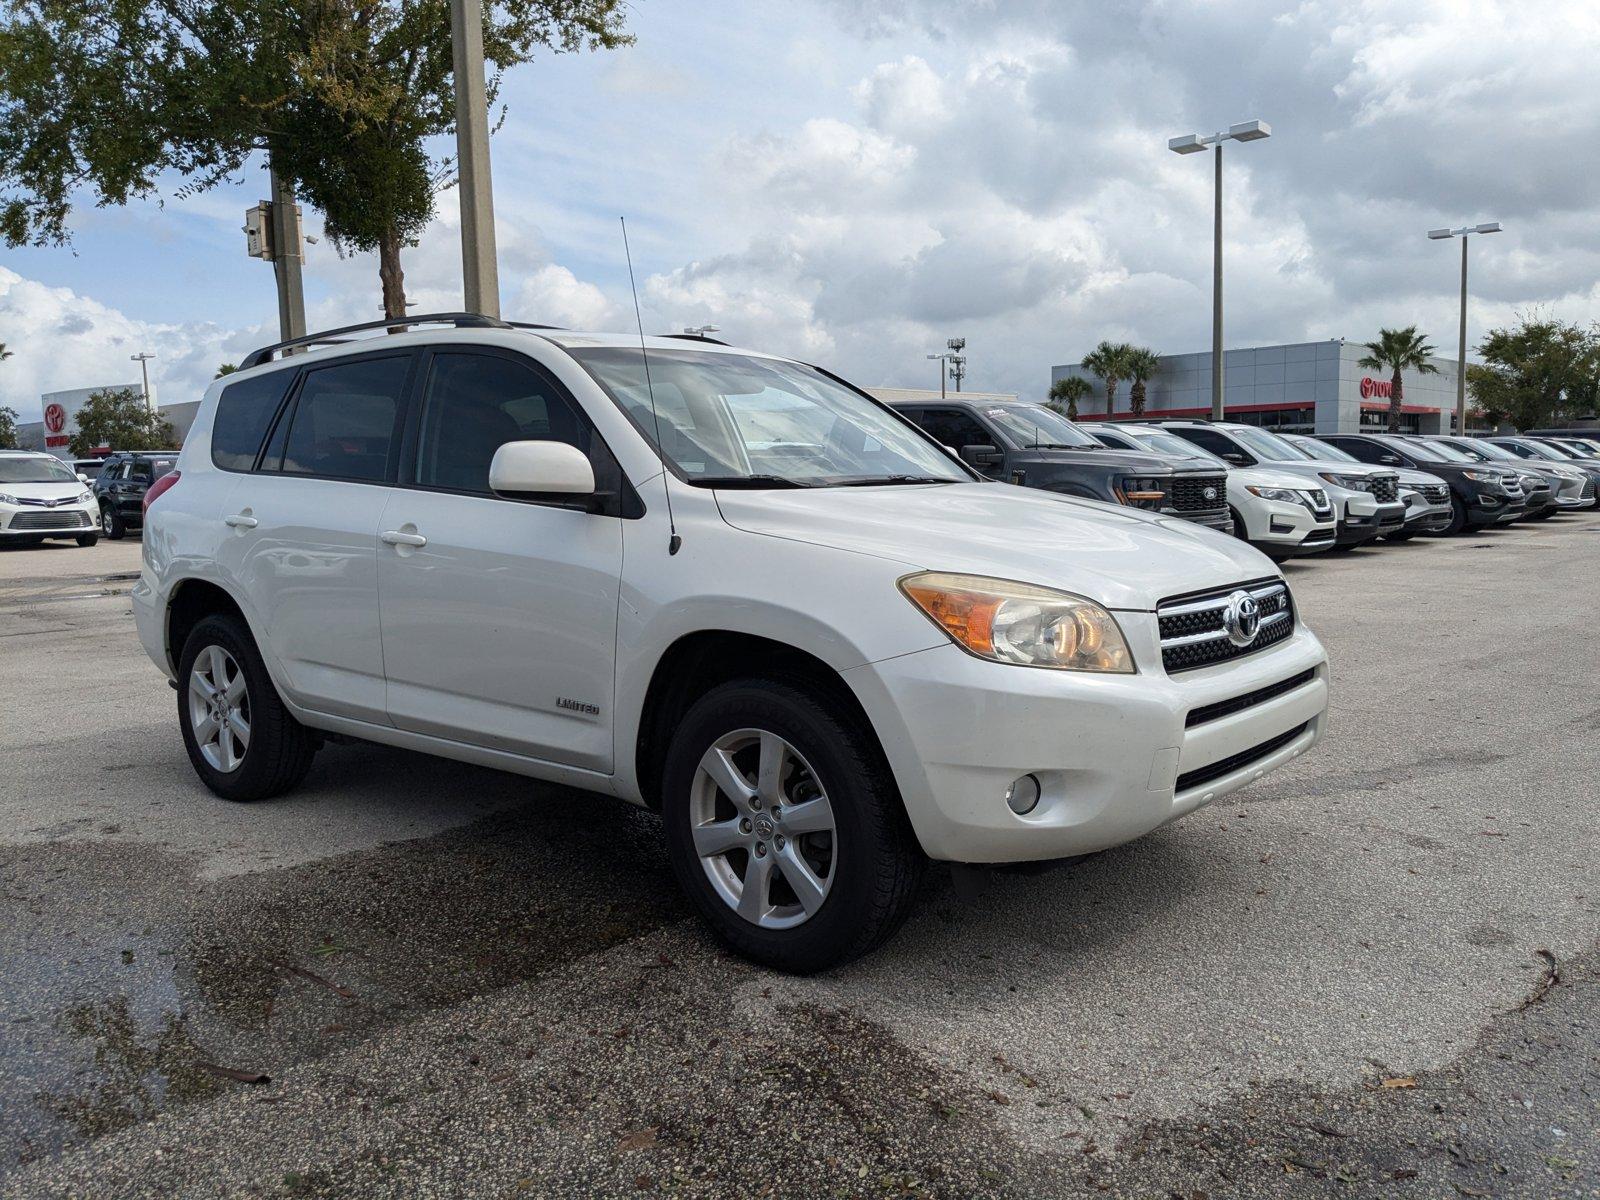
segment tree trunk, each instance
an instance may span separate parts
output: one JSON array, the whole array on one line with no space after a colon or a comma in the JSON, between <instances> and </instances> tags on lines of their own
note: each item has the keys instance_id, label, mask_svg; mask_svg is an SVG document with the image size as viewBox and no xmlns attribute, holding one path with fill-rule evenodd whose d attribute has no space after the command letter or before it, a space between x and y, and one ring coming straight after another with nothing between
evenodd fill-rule
<instances>
[{"instance_id":1,"label":"tree trunk","mask_svg":"<svg viewBox=\"0 0 1600 1200\"><path fill-rule=\"evenodd\" d=\"M1107 379L1107 407L1106 414L1108 418L1115 412L1115 396L1117 384L1121 381L1115 379Z\"/></svg>"},{"instance_id":2,"label":"tree trunk","mask_svg":"<svg viewBox=\"0 0 1600 1200\"><path fill-rule=\"evenodd\" d=\"M1143 415L1146 396L1146 389L1144 380L1136 380L1132 387L1130 395L1131 412L1136 418Z\"/></svg>"},{"instance_id":3,"label":"tree trunk","mask_svg":"<svg viewBox=\"0 0 1600 1200\"><path fill-rule=\"evenodd\" d=\"M1397 434L1400 430L1401 407L1403 395L1402 376L1400 369L1396 369L1393 373L1391 384L1391 394L1388 415L1388 432Z\"/></svg>"},{"instance_id":4,"label":"tree trunk","mask_svg":"<svg viewBox=\"0 0 1600 1200\"><path fill-rule=\"evenodd\" d=\"M400 259L401 239L398 230L390 229L383 234L379 242L379 266L385 318L405 318L406 306L404 290L404 274Z\"/></svg>"}]
</instances>

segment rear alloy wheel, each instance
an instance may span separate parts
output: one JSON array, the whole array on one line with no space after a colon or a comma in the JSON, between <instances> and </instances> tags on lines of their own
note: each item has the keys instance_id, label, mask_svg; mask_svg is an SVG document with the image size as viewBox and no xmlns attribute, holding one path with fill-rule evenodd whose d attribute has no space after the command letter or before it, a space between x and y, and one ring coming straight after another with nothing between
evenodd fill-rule
<instances>
[{"instance_id":1,"label":"rear alloy wheel","mask_svg":"<svg viewBox=\"0 0 1600 1200\"><path fill-rule=\"evenodd\" d=\"M703 696L681 720L668 750L663 779L663 814L673 867L682 887L715 934L736 953L781 970L808 974L850 960L875 948L897 928L907 913L924 863L893 779L872 735L833 698L824 704L803 685L752 679L722 685Z\"/></svg>"},{"instance_id":2,"label":"rear alloy wheel","mask_svg":"<svg viewBox=\"0 0 1600 1200\"><path fill-rule=\"evenodd\" d=\"M298 723L282 704L247 627L237 616L218 614L202 619L188 636L179 663L178 709L185 747L195 771L210 790L227 800L252 801L275 796L295 786L307 773L318 744L315 735Z\"/></svg>"}]
</instances>

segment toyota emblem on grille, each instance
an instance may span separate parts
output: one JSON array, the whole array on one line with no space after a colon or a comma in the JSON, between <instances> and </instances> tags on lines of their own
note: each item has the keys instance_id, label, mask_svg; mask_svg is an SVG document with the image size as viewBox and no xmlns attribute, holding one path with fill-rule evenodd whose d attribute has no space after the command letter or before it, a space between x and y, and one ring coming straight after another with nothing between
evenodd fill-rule
<instances>
[{"instance_id":1,"label":"toyota emblem on grille","mask_svg":"<svg viewBox=\"0 0 1600 1200\"><path fill-rule=\"evenodd\" d=\"M1248 646L1254 641L1259 631L1261 618L1259 602L1247 592L1237 591L1230 595L1223 616L1224 629L1231 644L1240 647Z\"/></svg>"},{"instance_id":2,"label":"toyota emblem on grille","mask_svg":"<svg viewBox=\"0 0 1600 1200\"><path fill-rule=\"evenodd\" d=\"M1216 488L1212 486L1206 486L1203 490L1203 495L1206 500L1213 501L1217 499L1218 495Z\"/></svg>"}]
</instances>

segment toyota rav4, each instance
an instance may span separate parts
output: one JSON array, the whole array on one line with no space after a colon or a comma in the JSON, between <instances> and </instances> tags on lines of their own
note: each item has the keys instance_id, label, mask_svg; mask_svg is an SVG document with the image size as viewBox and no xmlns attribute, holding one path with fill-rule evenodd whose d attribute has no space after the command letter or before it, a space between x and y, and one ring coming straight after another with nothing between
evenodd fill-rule
<instances>
[{"instance_id":1,"label":"toyota rav4","mask_svg":"<svg viewBox=\"0 0 1600 1200\"><path fill-rule=\"evenodd\" d=\"M980 863L1059 858L1115 846L1192 811L1307 751L1323 732L1328 662L1272 561L1235 538L1166 516L985 481L907 420L825 370L708 341L570 333L457 315L410 320L414 331L360 341L347 329L257 351L207 392L175 467L147 492L142 574L132 593L142 644L175 685L181 737L200 780L224 799L258 802L298 784L329 735L404 747L603 793L659 810L677 878L713 930L736 951L787 970L813 971L871 949L897 926L927 859Z\"/></svg>"}]
</instances>

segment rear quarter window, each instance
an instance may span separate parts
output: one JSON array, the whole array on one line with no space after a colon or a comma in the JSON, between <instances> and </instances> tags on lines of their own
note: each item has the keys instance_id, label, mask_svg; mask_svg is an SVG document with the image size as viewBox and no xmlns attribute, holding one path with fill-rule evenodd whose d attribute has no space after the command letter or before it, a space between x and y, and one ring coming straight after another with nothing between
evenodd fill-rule
<instances>
[{"instance_id":1,"label":"rear quarter window","mask_svg":"<svg viewBox=\"0 0 1600 1200\"><path fill-rule=\"evenodd\" d=\"M277 411L294 376L293 370L277 370L227 385L220 394L213 423L211 455L214 465L224 470L247 471L252 470L268 427Z\"/></svg>"}]
</instances>

